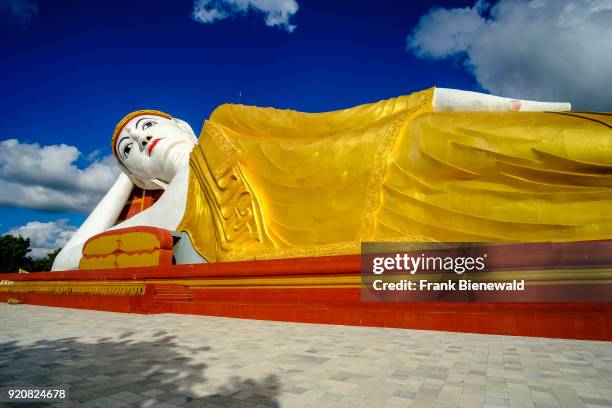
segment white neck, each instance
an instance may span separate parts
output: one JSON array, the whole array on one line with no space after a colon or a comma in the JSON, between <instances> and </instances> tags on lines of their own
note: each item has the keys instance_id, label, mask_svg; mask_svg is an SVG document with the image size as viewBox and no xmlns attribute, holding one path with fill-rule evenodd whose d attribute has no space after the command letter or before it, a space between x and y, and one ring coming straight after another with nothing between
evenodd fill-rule
<instances>
[{"instance_id":1,"label":"white neck","mask_svg":"<svg viewBox=\"0 0 612 408\"><path fill-rule=\"evenodd\" d=\"M194 146L195 145L181 144L171 150L167 158L164 162L163 168L166 179L169 184L174 177L180 170L189 166L189 159L190 153Z\"/></svg>"}]
</instances>

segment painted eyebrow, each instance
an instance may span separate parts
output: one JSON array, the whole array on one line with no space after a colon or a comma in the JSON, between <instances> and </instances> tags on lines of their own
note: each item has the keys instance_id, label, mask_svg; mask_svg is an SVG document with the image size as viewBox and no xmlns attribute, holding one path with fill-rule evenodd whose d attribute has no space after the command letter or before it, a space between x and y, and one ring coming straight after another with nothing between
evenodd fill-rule
<instances>
[{"instance_id":1,"label":"painted eyebrow","mask_svg":"<svg viewBox=\"0 0 612 408\"><path fill-rule=\"evenodd\" d=\"M138 128L138 123L139 125L140 121L147 119L150 119L151 121L151 118L150 118L145 117L141 118L136 122L135 127Z\"/></svg>"},{"instance_id":2,"label":"painted eyebrow","mask_svg":"<svg viewBox=\"0 0 612 408\"><path fill-rule=\"evenodd\" d=\"M129 139L129 137L127 136L122 137L117 143L117 146L119 146L124 139Z\"/></svg>"}]
</instances>

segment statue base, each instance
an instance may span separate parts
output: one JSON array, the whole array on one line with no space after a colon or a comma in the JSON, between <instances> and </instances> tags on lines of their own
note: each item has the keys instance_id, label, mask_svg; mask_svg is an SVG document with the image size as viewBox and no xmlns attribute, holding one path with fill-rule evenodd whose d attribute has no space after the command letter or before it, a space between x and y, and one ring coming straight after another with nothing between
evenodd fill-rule
<instances>
[{"instance_id":1,"label":"statue base","mask_svg":"<svg viewBox=\"0 0 612 408\"><path fill-rule=\"evenodd\" d=\"M604 301L558 302L534 302L529 291L515 301L494 302L490 301L464 302L449 301L429 302L362 302L361 294L360 255L344 255L326 257L150 267L15 274L0 274L0 302L17 299L26 304L144 314L172 313L311 323L367 326L524 336L612 341L612 302ZM610 293L612 284L603 281L574 287L584 299L592 291ZM539 299L546 299L547 290L555 291L552 285L533 288Z\"/></svg>"}]
</instances>

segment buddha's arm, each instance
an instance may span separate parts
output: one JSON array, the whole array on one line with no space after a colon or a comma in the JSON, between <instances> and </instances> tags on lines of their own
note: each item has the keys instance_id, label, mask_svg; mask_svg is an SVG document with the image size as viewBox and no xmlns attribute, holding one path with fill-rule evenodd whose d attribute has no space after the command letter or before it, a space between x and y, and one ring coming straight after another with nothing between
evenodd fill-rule
<instances>
[{"instance_id":1,"label":"buddha's arm","mask_svg":"<svg viewBox=\"0 0 612 408\"><path fill-rule=\"evenodd\" d=\"M571 103L549 102L544 102L514 99L485 94L474 92L443 88L435 88L434 93L433 106L434 111L571 111Z\"/></svg>"},{"instance_id":2,"label":"buddha's arm","mask_svg":"<svg viewBox=\"0 0 612 408\"><path fill-rule=\"evenodd\" d=\"M121 172L117 179L113 185L84 222L67 243L56 257L53 265L52 270L68 270L78 268L84 243L91 237L108 229L114 225L130 194L133 188L133 184L129 178Z\"/></svg>"}]
</instances>

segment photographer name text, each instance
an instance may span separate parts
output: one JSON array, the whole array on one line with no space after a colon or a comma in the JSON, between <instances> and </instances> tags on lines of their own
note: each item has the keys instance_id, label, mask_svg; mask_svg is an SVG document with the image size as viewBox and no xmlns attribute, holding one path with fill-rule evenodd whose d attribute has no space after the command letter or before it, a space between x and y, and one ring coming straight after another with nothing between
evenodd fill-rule
<instances>
[{"instance_id":1,"label":"photographer name text","mask_svg":"<svg viewBox=\"0 0 612 408\"><path fill-rule=\"evenodd\" d=\"M450 280L443 282L434 282L423 279L416 281L406 280L402 280L395 282L388 282L381 279L377 279L372 282L372 288L377 291L521 291L525 289L525 280L516 280L504 282L474 282L468 279L454 280Z\"/></svg>"}]
</instances>

